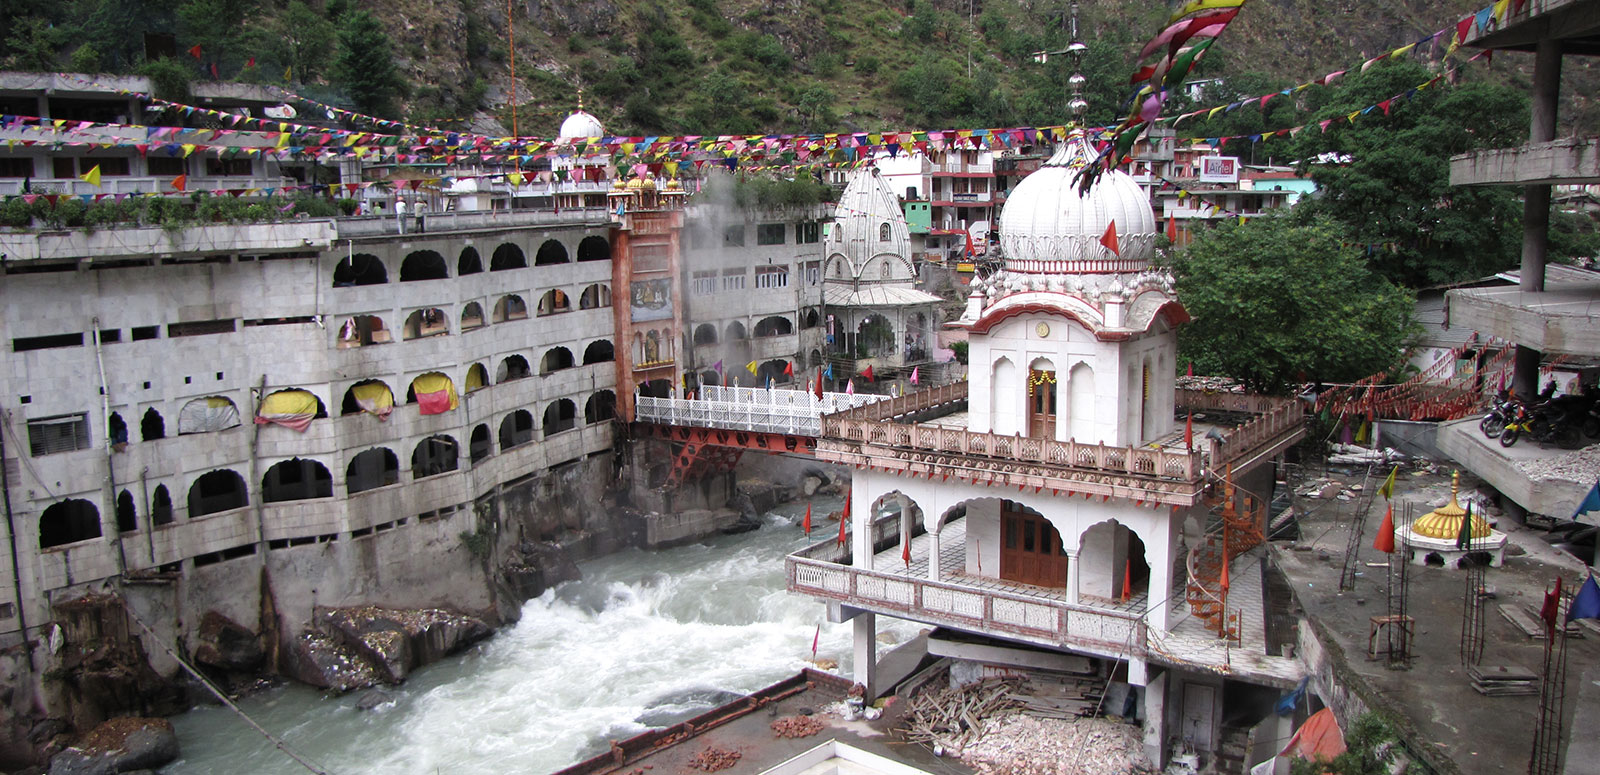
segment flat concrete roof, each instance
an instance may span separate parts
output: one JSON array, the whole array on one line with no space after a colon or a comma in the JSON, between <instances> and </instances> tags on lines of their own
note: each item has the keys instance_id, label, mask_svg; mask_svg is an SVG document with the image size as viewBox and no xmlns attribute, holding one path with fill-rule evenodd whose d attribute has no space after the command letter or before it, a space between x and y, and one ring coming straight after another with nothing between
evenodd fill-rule
<instances>
[{"instance_id":1,"label":"flat concrete roof","mask_svg":"<svg viewBox=\"0 0 1600 775\"><path fill-rule=\"evenodd\" d=\"M1409 566L1407 612L1415 620L1413 658L1409 670L1388 670L1384 659L1369 660L1367 653L1371 618L1387 615L1387 555L1372 549L1372 539L1385 513L1386 502L1378 496L1363 513L1356 513L1354 501L1300 499L1297 504L1302 540L1293 544L1273 543L1273 556L1323 644L1345 668L1344 687L1361 700L1402 715L1401 733L1408 748L1444 756L1462 773L1526 772L1538 709L1538 696L1483 696L1474 689L1460 657L1466 571L1455 569ZM1545 588L1560 574L1566 589L1584 571L1581 562L1548 546L1540 535L1502 517L1496 527L1508 532L1510 542L1503 567L1485 569L1484 581L1495 597L1483 601L1484 666L1512 666L1537 675L1542 667L1544 641L1531 639L1500 614L1498 606L1538 610ZM1582 627L1584 637L1568 639L1567 723L1562 742L1568 746L1566 773L1593 772L1582 751L1593 750L1594 728L1576 726L1575 719L1596 718L1596 692L1580 693L1572 681L1600 660L1600 637ZM1402 468L1395 490L1395 522L1400 523L1410 503L1412 517L1420 517L1449 500L1449 470L1417 477ZM1351 525L1359 519L1363 529L1354 591L1339 592L1339 582ZM1360 484L1362 475L1334 476L1350 484ZM1461 491L1470 492L1475 483L1464 474Z\"/></svg>"},{"instance_id":2,"label":"flat concrete roof","mask_svg":"<svg viewBox=\"0 0 1600 775\"><path fill-rule=\"evenodd\" d=\"M1542 352L1591 357L1600 355L1600 280L1551 282L1547 275L1545 292L1531 292L1515 286L1450 289L1446 294L1451 324L1534 348Z\"/></svg>"},{"instance_id":3,"label":"flat concrete roof","mask_svg":"<svg viewBox=\"0 0 1600 775\"><path fill-rule=\"evenodd\" d=\"M1531 51L1540 39L1553 38L1562 40L1564 53L1594 56L1600 54L1600 0L1530 0L1520 13L1509 14L1502 26L1491 21L1484 29L1475 28L1476 35L1469 35L1462 45L1478 48Z\"/></svg>"},{"instance_id":4,"label":"flat concrete roof","mask_svg":"<svg viewBox=\"0 0 1600 775\"><path fill-rule=\"evenodd\" d=\"M1501 447L1498 441L1486 438L1477 427L1481 417L1475 415L1465 419L1440 424L1436 439L1437 447L1466 469L1530 512L1565 519L1569 518L1600 476L1600 456L1575 454L1574 450L1544 447L1526 437L1510 448ZM1557 468L1558 472L1535 479L1543 468ZM1590 513L1582 521L1600 521L1600 514Z\"/></svg>"},{"instance_id":5,"label":"flat concrete roof","mask_svg":"<svg viewBox=\"0 0 1600 775\"><path fill-rule=\"evenodd\" d=\"M1600 182L1600 137L1566 138L1512 148L1495 149L1472 152L1451 157L1451 185L1530 185L1535 184L1574 185Z\"/></svg>"}]
</instances>

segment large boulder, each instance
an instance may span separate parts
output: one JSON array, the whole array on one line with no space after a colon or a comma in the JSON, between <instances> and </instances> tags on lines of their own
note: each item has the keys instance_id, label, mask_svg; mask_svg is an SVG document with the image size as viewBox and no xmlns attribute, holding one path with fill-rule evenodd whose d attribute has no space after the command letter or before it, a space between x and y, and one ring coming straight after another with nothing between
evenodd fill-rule
<instances>
[{"instance_id":1,"label":"large boulder","mask_svg":"<svg viewBox=\"0 0 1600 775\"><path fill-rule=\"evenodd\" d=\"M108 720L97 727L75 745L51 757L49 775L106 775L158 768L176 759L179 753L177 738L170 722L164 719L126 717Z\"/></svg>"},{"instance_id":2,"label":"large boulder","mask_svg":"<svg viewBox=\"0 0 1600 775\"><path fill-rule=\"evenodd\" d=\"M550 541L526 541L519 545L515 556L500 571L510 587L522 601L538 597L546 590L567 581L580 580L582 576L581 571L561 544Z\"/></svg>"},{"instance_id":3,"label":"large boulder","mask_svg":"<svg viewBox=\"0 0 1600 775\"><path fill-rule=\"evenodd\" d=\"M401 682L412 669L437 661L493 634L493 627L477 617L441 609L389 609L372 606L324 609L317 614L317 624L353 652L365 658L380 679L393 683Z\"/></svg>"},{"instance_id":4,"label":"large boulder","mask_svg":"<svg viewBox=\"0 0 1600 775\"><path fill-rule=\"evenodd\" d=\"M204 665L223 670L237 672L252 672L260 667L265 657L260 640L254 632L214 610L203 615L199 635L199 644L195 652L195 659Z\"/></svg>"},{"instance_id":5,"label":"large boulder","mask_svg":"<svg viewBox=\"0 0 1600 775\"><path fill-rule=\"evenodd\" d=\"M366 658L356 653L328 635L312 630L304 630L289 642L284 652L282 669L286 676L314 687L344 691L373 686L379 680L376 671Z\"/></svg>"}]
</instances>

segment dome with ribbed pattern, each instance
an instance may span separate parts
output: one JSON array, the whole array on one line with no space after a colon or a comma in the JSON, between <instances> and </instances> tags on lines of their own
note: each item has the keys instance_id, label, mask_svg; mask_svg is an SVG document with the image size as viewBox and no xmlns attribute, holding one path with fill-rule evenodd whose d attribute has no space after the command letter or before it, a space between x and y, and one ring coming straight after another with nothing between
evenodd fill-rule
<instances>
[{"instance_id":1,"label":"dome with ribbed pattern","mask_svg":"<svg viewBox=\"0 0 1600 775\"><path fill-rule=\"evenodd\" d=\"M1087 192L1079 193L1077 173L1096 158L1084 132L1075 129L1045 164L1022 180L1010 195L1001 215L999 244L1009 270L1033 273L1128 272L1153 257L1157 228L1148 197L1130 175L1120 171L1105 172ZM1119 256L1101 244L1100 240L1113 221L1118 236Z\"/></svg>"}]
</instances>

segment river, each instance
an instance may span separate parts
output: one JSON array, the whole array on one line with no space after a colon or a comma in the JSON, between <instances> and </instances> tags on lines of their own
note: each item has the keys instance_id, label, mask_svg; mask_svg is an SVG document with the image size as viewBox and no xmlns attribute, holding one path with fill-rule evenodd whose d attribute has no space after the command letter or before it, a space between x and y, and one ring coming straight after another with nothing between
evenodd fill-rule
<instances>
[{"instance_id":1,"label":"river","mask_svg":"<svg viewBox=\"0 0 1600 775\"><path fill-rule=\"evenodd\" d=\"M582 564L584 580L567 583L525 604L522 619L474 649L416 672L401 686L388 688L395 701L370 712L357 709L360 692L339 696L296 685L273 689L242 700L243 710L301 754L335 775L363 773L550 773L605 749L605 741L647 730L640 716L709 709L720 691L745 693L781 680L804 667L820 624L818 655L850 664L851 625L828 625L822 603L785 593L783 556L805 545L791 506L766 516L759 530L659 552L630 550ZM183 758L162 769L168 775L298 775L306 772L226 709L208 705L175 718ZM880 630L902 639L915 633L914 625L880 618ZM837 498L815 502L818 514L842 505Z\"/></svg>"}]
</instances>

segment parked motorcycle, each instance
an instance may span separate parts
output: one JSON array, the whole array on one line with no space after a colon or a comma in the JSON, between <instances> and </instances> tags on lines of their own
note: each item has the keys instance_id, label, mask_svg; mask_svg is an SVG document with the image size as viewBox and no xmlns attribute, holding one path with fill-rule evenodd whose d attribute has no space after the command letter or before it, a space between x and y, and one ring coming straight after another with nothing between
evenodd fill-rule
<instances>
[{"instance_id":1,"label":"parked motorcycle","mask_svg":"<svg viewBox=\"0 0 1600 775\"><path fill-rule=\"evenodd\" d=\"M1493 399L1490 408L1480 422L1480 430L1486 438L1495 438L1501 435L1516 413L1516 407L1521 404L1509 394L1509 390L1500 390Z\"/></svg>"},{"instance_id":2,"label":"parked motorcycle","mask_svg":"<svg viewBox=\"0 0 1600 775\"><path fill-rule=\"evenodd\" d=\"M1544 400L1531 407L1518 404L1514 409L1514 415L1504 428L1499 437L1500 446L1510 448L1525 434L1540 444L1554 444L1563 448L1577 448L1581 443L1583 416L1578 410L1579 401Z\"/></svg>"}]
</instances>

